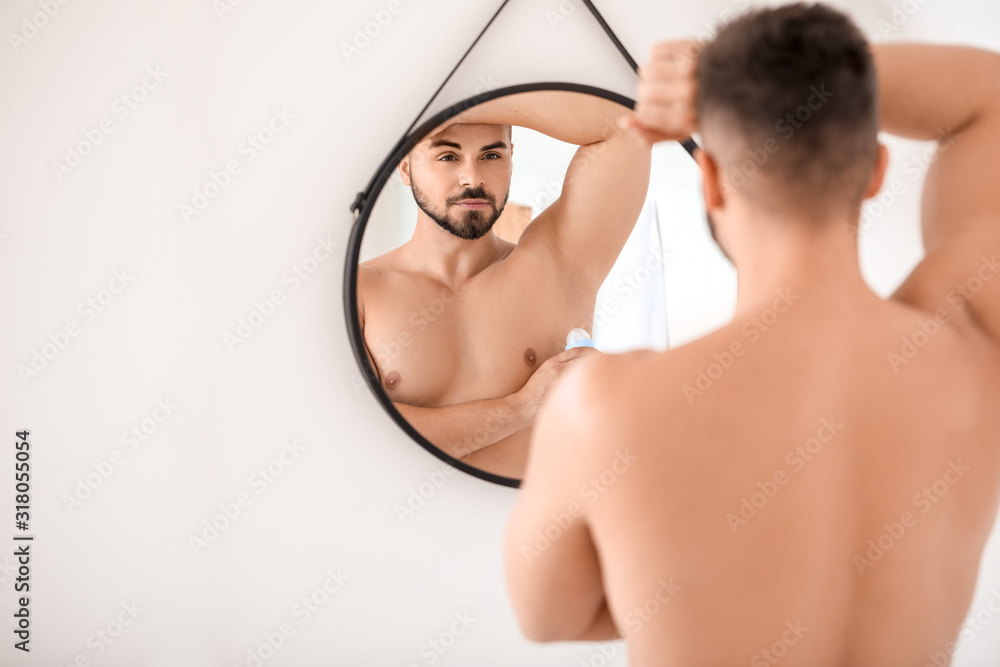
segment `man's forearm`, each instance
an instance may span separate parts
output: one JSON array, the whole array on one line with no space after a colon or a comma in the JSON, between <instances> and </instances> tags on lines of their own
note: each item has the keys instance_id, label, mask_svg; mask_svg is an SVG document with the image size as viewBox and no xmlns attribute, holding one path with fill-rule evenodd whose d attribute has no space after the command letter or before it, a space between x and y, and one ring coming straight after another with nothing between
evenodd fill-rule
<instances>
[{"instance_id":1,"label":"man's forearm","mask_svg":"<svg viewBox=\"0 0 1000 667\"><path fill-rule=\"evenodd\" d=\"M393 403L405 419L429 441L453 457L460 458L497 442L529 426L531 422L530 412L518 392L504 397L480 400L442 407L424 407Z\"/></svg>"},{"instance_id":2,"label":"man's forearm","mask_svg":"<svg viewBox=\"0 0 1000 667\"><path fill-rule=\"evenodd\" d=\"M534 91L497 98L474 107L447 121L474 124L506 124L527 127L562 141L577 145L586 145L606 140L620 132L616 120L628 110L624 107L601 97L565 91Z\"/></svg>"},{"instance_id":3,"label":"man's forearm","mask_svg":"<svg viewBox=\"0 0 1000 667\"><path fill-rule=\"evenodd\" d=\"M920 140L935 140L960 133L983 113L996 109L1000 94L1000 54L973 48L916 44L872 44L879 82L880 124L882 130L905 137Z\"/></svg>"}]
</instances>

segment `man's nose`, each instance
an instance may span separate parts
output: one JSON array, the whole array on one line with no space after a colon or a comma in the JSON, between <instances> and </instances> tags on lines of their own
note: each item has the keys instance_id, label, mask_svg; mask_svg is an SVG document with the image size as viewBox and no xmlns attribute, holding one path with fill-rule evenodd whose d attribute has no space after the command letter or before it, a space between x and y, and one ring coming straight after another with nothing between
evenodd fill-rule
<instances>
[{"instance_id":1,"label":"man's nose","mask_svg":"<svg viewBox=\"0 0 1000 667\"><path fill-rule=\"evenodd\" d=\"M464 187L478 187L484 185L484 179L478 163L472 162L465 165L461 171L460 176L460 184Z\"/></svg>"}]
</instances>

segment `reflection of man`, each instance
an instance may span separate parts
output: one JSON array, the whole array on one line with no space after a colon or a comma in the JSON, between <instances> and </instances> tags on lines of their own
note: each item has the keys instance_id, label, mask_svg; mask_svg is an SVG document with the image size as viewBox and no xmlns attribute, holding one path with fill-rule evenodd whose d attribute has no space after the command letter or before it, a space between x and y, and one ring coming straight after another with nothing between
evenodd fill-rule
<instances>
[{"instance_id":1,"label":"reflection of man","mask_svg":"<svg viewBox=\"0 0 1000 667\"><path fill-rule=\"evenodd\" d=\"M997 511L1000 464L1000 195L993 165L1000 147L1000 55L972 49L913 45L869 46L847 18L824 6L792 5L749 14L723 29L697 58L696 78L671 60L691 45L661 44L642 76L634 125L653 141L701 130L704 195L717 239L738 268L739 288L735 319L706 337L671 351L597 355L570 368L539 412L524 482L505 540L510 592L524 631L536 640L626 637L631 665L945 666L972 598L981 552ZM888 157L876 139L879 129L940 144L927 176L922 220L927 255L890 300L879 299L860 276L856 238L860 204L880 189ZM776 125L790 118L792 136Z\"/></svg>"},{"instance_id":2,"label":"reflection of man","mask_svg":"<svg viewBox=\"0 0 1000 667\"><path fill-rule=\"evenodd\" d=\"M506 96L475 107L423 139L398 166L403 182L410 186L419 208L413 238L398 248L358 266L359 315L369 355L383 388L404 417L432 443L469 464L499 475L520 478L525 464L529 429L542 396L564 367L593 349L575 348L564 352L566 334L575 327L591 328L597 292L628 237L641 210L648 187L651 147L618 127L617 119L627 109L601 98L576 93L545 91ZM514 123L580 146L569 166L561 196L525 229L516 245L498 238L491 229L506 203L511 176L511 129Z\"/></svg>"}]
</instances>

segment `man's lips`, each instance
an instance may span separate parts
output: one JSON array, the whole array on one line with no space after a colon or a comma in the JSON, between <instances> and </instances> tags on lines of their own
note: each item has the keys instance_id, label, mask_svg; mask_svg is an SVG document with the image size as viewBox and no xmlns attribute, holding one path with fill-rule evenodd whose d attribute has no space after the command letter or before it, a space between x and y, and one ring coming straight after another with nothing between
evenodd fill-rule
<instances>
[{"instance_id":1,"label":"man's lips","mask_svg":"<svg viewBox=\"0 0 1000 667\"><path fill-rule=\"evenodd\" d=\"M458 201L455 205L468 209L481 209L489 206L489 202L481 199L466 199Z\"/></svg>"}]
</instances>

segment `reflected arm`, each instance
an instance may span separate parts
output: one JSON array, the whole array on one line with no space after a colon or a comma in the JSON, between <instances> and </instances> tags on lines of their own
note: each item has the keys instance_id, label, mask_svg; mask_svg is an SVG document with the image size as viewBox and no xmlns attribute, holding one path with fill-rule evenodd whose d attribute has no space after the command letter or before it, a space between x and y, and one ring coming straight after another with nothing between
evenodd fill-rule
<instances>
[{"instance_id":1,"label":"reflected arm","mask_svg":"<svg viewBox=\"0 0 1000 667\"><path fill-rule=\"evenodd\" d=\"M447 454L458 459L495 443L531 425L536 408L521 389L509 395L440 407L415 406L394 401L393 405L406 420L425 438ZM358 288L358 317L363 339L365 328L365 308L364 289ZM369 367L377 382L381 385L382 377L365 339L365 350Z\"/></svg>"},{"instance_id":2,"label":"reflected arm","mask_svg":"<svg viewBox=\"0 0 1000 667\"><path fill-rule=\"evenodd\" d=\"M474 107L448 122L506 124L522 126L579 146L568 168L560 197L530 225L523 238L527 242L544 238L568 285L583 285L595 293L608 274L635 225L646 197L650 174L651 146L640 137L619 127L618 119L629 111L626 107L597 96L563 91L538 91L502 97Z\"/></svg>"},{"instance_id":3,"label":"reflected arm","mask_svg":"<svg viewBox=\"0 0 1000 667\"><path fill-rule=\"evenodd\" d=\"M535 413L519 391L510 395L498 398L478 400L444 407L425 407L393 402L394 406L407 421L425 438L447 454L458 459L495 443L529 426ZM378 368L366 343L365 348L369 365L379 380ZM363 333L365 320L363 299L359 299L359 321Z\"/></svg>"},{"instance_id":4,"label":"reflected arm","mask_svg":"<svg viewBox=\"0 0 1000 667\"><path fill-rule=\"evenodd\" d=\"M493 99L466 110L447 121L437 130L454 123L516 125L537 131L561 141L581 146L603 141L618 132L617 119L628 111L626 107L601 97L576 92L548 90L520 93Z\"/></svg>"},{"instance_id":5,"label":"reflected arm","mask_svg":"<svg viewBox=\"0 0 1000 667\"><path fill-rule=\"evenodd\" d=\"M495 443L529 426L532 421L518 392L504 397L472 401L449 406L428 408L398 403L393 403L403 417L430 442L454 458L461 458Z\"/></svg>"}]
</instances>

